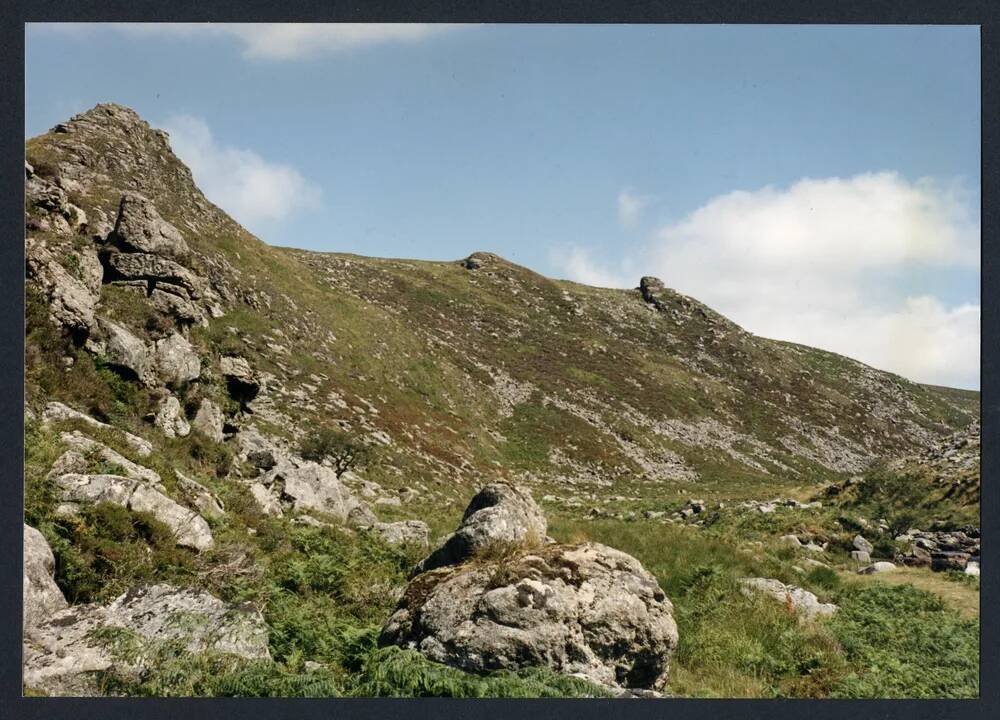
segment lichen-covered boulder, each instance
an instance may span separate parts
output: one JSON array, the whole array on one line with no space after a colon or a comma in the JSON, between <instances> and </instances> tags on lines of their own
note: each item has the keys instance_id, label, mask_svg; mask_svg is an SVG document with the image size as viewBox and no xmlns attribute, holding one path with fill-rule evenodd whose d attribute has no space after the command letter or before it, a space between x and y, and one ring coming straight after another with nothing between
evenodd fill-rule
<instances>
[{"instance_id":1,"label":"lichen-covered boulder","mask_svg":"<svg viewBox=\"0 0 1000 720\"><path fill-rule=\"evenodd\" d=\"M547 523L545 517L527 490L505 483L493 483L480 490L468 505L459 528L436 550L413 569L415 574L440 567L462 562L482 550L494 545L540 544L546 539Z\"/></svg>"},{"instance_id":2,"label":"lichen-covered boulder","mask_svg":"<svg viewBox=\"0 0 1000 720\"><path fill-rule=\"evenodd\" d=\"M191 429L178 399L172 395L167 395L162 401L154 417L154 425L160 429L166 437L172 438L179 437L185 437L190 433Z\"/></svg>"},{"instance_id":3,"label":"lichen-covered boulder","mask_svg":"<svg viewBox=\"0 0 1000 720\"><path fill-rule=\"evenodd\" d=\"M493 562L474 561L424 572L412 580L397 608L382 630L379 643L415 649L430 659L476 673L541 665L562 673L576 675L606 687L662 690L666 684L670 658L678 640L672 605L655 580L634 557L594 542L573 547L554 543Z\"/></svg>"}]
</instances>

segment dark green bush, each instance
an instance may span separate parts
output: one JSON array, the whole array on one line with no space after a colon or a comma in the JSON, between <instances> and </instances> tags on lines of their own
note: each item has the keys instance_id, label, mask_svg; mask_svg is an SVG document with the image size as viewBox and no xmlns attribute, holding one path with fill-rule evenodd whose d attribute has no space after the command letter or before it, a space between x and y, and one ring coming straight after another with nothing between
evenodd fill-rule
<instances>
[{"instance_id":1,"label":"dark green bush","mask_svg":"<svg viewBox=\"0 0 1000 720\"><path fill-rule=\"evenodd\" d=\"M320 462L328 460L332 463L338 477L349 470L364 467L373 459L373 451L371 447L346 433L329 427L319 427L305 437L299 447L300 453L305 459Z\"/></svg>"}]
</instances>

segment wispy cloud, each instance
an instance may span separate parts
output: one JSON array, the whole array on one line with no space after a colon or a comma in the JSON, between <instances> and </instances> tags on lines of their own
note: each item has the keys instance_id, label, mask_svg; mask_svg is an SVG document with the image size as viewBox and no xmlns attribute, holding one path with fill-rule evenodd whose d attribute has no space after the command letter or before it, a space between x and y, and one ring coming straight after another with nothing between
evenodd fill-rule
<instances>
[{"instance_id":1,"label":"wispy cloud","mask_svg":"<svg viewBox=\"0 0 1000 720\"><path fill-rule=\"evenodd\" d=\"M632 228L637 224L643 211L655 199L651 196L645 195L640 195L628 188L624 188L618 193L617 202L618 217L621 225L626 228Z\"/></svg>"},{"instance_id":2,"label":"wispy cloud","mask_svg":"<svg viewBox=\"0 0 1000 720\"><path fill-rule=\"evenodd\" d=\"M234 39L242 47L242 55L247 59L278 61L301 60L336 54L362 47L392 43L414 43L462 27L462 25L413 23L126 23L41 23L31 27L78 35L84 35L109 30L130 36L151 37L169 37L181 39L210 39L222 37Z\"/></svg>"},{"instance_id":3,"label":"wispy cloud","mask_svg":"<svg viewBox=\"0 0 1000 720\"><path fill-rule=\"evenodd\" d=\"M938 298L907 289L906 279L923 270L964 269L972 276L979 265L979 222L963 186L926 179L912 182L895 173L883 172L844 178L804 179L786 188L767 187L753 192L733 192L714 198L678 222L660 229L651 239L609 266L580 247L561 253L563 270L573 279L602 285L634 287L640 274L657 274L666 284L706 302L756 334L795 341L830 349L919 381L978 387L979 303L949 306Z\"/></svg>"},{"instance_id":4,"label":"wispy cloud","mask_svg":"<svg viewBox=\"0 0 1000 720\"><path fill-rule=\"evenodd\" d=\"M196 182L207 197L251 230L258 231L269 223L282 219L299 210L318 207L321 199L321 187L306 179L294 167L266 160L252 150L232 147L221 144L213 136L208 125L203 119L187 115L176 115L164 122L164 129L169 133L171 146L177 156L189 166Z\"/></svg>"}]
</instances>

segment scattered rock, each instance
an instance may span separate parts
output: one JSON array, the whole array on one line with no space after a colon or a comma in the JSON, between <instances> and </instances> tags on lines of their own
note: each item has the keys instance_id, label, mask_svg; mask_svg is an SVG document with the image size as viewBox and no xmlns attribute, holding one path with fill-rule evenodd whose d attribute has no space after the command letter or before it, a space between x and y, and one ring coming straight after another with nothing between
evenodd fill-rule
<instances>
[{"instance_id":1,"label":"scattered rock","mask_svg":"<svg viewBox=\"0 0 1000 720\"><path fill-rule=\"evenodd\" d=\"M896 567L893 563L886 561L878 561L870 565L858 570L858 574L872 574L891 571L896 569Z\"/></svg>"},{"instance_id":2,"label":"scattered rock","mask_svg":"<svg viewBox=\"0 0 1000 720\"><path fill-rule=\"evenodd\" d=\"M807 618L814 618L818 616L833 615L838 609L837 605L829 603L821 603L815 594L796 586L784 584L775 578L744 578L740 580L741 590L747 597L752 597L754 593L762 593L800 613Z\"/></svg>"},{"instance_id":3,"label":"scattered rock","mask_svg":"<svg viewBox=\"0 0 1000 720\"><path fill-rule=\"evenodd\" d=\"M73 431L60 433L60 440L65 444L79 457L84 458L90 456L100 460L103 464L119 471L127 477L161 487L161 478L157 472L133 462L111 448L86 436L79 431ZM52 476L63 474L63 468L78 464L75 458L71 456L67 458L65 453L53 467Z\"/></svg>"},{"instance_id":4,"label":"scattered rock","mask_svg":"<svg viewBox=\"0 0 1000 720\"><path fill-rule=\"evenodd\" d=\"M204 517L219 517L225 514L224 505L217 495L203 485L192 479L187 477L175 469L175 474L179 486L188 494L190 501Z\"/></svg>"},{"instance_id":5,"label":"scattered rock","mask_svg":"<svg viewBox=\"0 0 1000 720\"><path fill-rule=\"evenodd\" d=\"M869 552L860 550L855 550L850 553L851 559L860 564L867 564L871 562L871 560Z\"/></svg>"},{"instance_id":6,"label":"scattered rock","mask_svg":"<svg viewBox=\"0 0 1000 720\"><path fill-rule=\"evenodd\" d=\"M871 553L874 549L873 545L861 535L856 535L853 540L853 546L856 550Z\"/></svg>"},{"instance_id":7,"label":"scattered rock","mask_svg":"<svg viewBox=\"0 0 1000 720\"><path fill-rule=\"evenodd\" d=\"M779 538L779 543L791 547L797 548L802 547L802 544L798 537L794 535L784 535Z\"/></svg>"},{"instance_id":8,"label":"scattered rock","mask_svg":"<svg viewBox=\"0 0 1000 720\"><path fill-rule=\"evenodd\" d=\"M426 523L419 520L406 520L390 523L377 522L372 527L386 542L393 545L408 544L416 544L424 547L428 546L430 531Z\"/></svg>"},{"instance_id":9,"label":"scattered rock","mask_svg":"<svg viewBox=\"0 0 1000 720\"><path fill-rule=\"evenodd\" d=\"M147 385L154 385L153 363L148 349L144 342L138 338L123 326L104 317L98 317L98 324L105 336L104 353L108 363L132 379L138 380Z\"/></svg>"},{"instance_id":10,"label":"scattered rock","mask_svg":"<svg viewBox=\"0 0 1000 720\"><path fill-rule=\"evenodd\" d=\"M199 408L191 424L192 429L200 433L209 439L220 443L224 441L224 427L225 419L221 408L215 403L207 398L200 402ZM274 461L267 467L273 467Z\"/></svg>"}]
</instances>

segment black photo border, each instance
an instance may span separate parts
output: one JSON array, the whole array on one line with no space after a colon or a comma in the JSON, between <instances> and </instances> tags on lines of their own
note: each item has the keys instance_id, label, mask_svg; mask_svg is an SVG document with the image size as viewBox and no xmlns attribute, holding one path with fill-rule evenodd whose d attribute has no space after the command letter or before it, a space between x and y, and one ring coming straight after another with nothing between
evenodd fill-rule
<instances>
[{"instance_id":1,"label":"black photo border","mask_svg":"<svg viewBox=\"0 0 1000 720\"><path fill-rule=\"evenodd\" d=\"M0 4L0 129L0 209L0 443L0 718L99 720L148 718L152 720L292 718L306 720L336 717L384 719L540 717L549 720L609 720L613 718L702 718L714 720L755 717L783 720L842 718L919 718L1000 717L1000 578L996 538L1000 535L1000 455L993 441L1000 436L1000 398L998 394L1000 328L997 235L1000 230L1000 128L999 3L995 0L658 0L638 2L487 0L481 2L380 0L345 2L314 0L177 0L166 2L150 0L19 0ZM981 34L982 207L981 324L982 476L981 523L984 538L981 589L981 697L968 700L527 700L419 698L415 699L23 698L21 680L23 457L24 288L23 198L25 23L58 21L231 22L338 22L673 23L979 25Z\"/></svg>"}]
</instances>

